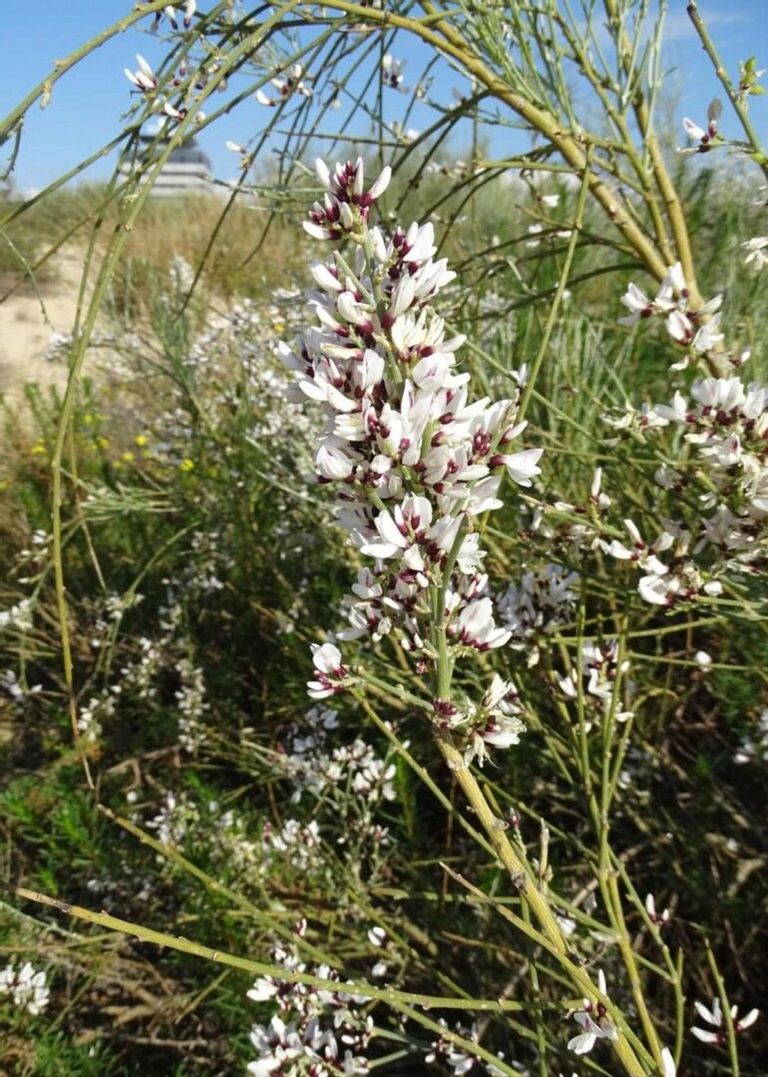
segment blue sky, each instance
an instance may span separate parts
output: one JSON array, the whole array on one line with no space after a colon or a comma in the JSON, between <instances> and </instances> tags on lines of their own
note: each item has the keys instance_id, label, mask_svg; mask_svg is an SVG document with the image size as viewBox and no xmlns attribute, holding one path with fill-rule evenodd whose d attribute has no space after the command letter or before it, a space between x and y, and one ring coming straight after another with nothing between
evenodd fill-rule
<instances>
[{"instance_id":1,"label":"blue sky","mask_svg":"<svg viewBox=\"0 0 768 1077\"><path fill-rule=\"evenodd\" d=\"M106 44L56 84L50 104L44 111L35 106L27 119L15 180L21 189L42 187L118 133L121 115L130 104L130 87L121 70L134 64L135 53L140 52L152 63L161 59L166 46L147 31L153 20L149 18ZM46 73L55 59L64 56L131 9L131 0L38 0L33 6L5 0L2 20L3 62L0 66L0 118ZM684 0L670 0L666 40L665 67L670 70L669 87L679 92L681 112L701 121L709 99L718 93L718 86L686 16ZM757 52L758 66L768 66L768 0L700 0L699 6L717 40L729 69L735 74L738 60ZM224 118L202 134L201 142L212 160L214 175L225 180L236 172L236 160L224 146L225 140L245 141L265 119L264 109L251 99L242 105L236 115ZM396 45L395 53L406 60L406 79L417 80L425 55L418 47L404 43ZM450 103L452 88L461 83L443 64L434 84L434 95ZM768 99L754 99L753 112L759 131L768 136ZM115 159L105 159L89 173L94 177L109 176ZM406 100L393 91L387 91L392 119ZM428 120L426 108L413 114L409 125L418 128ZM510 153L522 147L510 144L504 148ZM205 0L199 0L200 9L205 10ZM366 126L361 119L357 134Z\"/></svg>"}]
</instances>

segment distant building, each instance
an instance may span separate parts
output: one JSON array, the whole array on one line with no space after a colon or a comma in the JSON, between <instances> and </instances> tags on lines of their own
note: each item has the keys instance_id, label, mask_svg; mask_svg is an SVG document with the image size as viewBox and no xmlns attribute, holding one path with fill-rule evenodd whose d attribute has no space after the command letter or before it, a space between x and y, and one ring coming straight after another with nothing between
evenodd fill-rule
<instances>
[{"instance_id":1,"label":"distant building","mask_svg":"<svg viewBox=\"0 0 768 1077\"><path fill-rule=\"evenodd\" d=\"M174 149L162 169L153 186L152 194L160 196L176 196L191 193L210 193L212 189L211 178L211 163L207 155L197 144L194 138L190 138L181 146Z\"/></svg>"},{"instance_id":2,"label":"distant building","mask_svg":"<svg viewBox=\"0 0 768 1077\"><path fill-rule=\"evenodd\" d=\"M178 197L193 193L213 193L215 189L211 179L211 162L207 155L199 146L194 137L190 137L180 146L173 149L152 186L151 194L162 197ZM138 155L139 160L146 161L150 154L156 155L169 139L163 129L140 134L142 147ZM128 172L137 166L123 165L122 170Z\"/></svg>"}]
</instances>

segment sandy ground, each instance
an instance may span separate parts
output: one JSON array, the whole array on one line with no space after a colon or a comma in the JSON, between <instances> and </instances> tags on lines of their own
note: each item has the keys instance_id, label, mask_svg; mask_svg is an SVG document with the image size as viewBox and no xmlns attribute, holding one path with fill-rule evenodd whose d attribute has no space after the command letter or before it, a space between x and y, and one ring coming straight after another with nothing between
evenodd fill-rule
<instances>
[{"instance_id":1,"label":"sandy ground","mask_svg":"<svg viewBox=\"0 0 768 1077\"><path fill-rule=\"evenodd\" d=\"M35 382L42 387L53 385L63 386L66 381L66 368L62 362L50 362L44 358L54 331L66 335L72 329L82 268L82 257L78 249L64 249L55 261L53 280L40 286L41 301L33 288L26 283L0 304L0 392L7 397L14 397L25 382ZM0 287L0 295L4 294L6 287Z\"/></svg>"}]
</instances>

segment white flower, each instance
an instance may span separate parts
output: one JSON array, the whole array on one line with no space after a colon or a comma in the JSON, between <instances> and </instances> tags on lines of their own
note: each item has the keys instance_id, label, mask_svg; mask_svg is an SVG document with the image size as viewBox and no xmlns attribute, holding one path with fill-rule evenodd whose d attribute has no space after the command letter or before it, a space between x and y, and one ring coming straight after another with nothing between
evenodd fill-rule
<instances>
[{"instance_id":1,"label":"white flower","mask_svg":"<svg viewBox=\"0 0 768 1077\"><path fill-rule=\"evenodd\" d=\"M686 117L683 120L683 126L687 134L696 141L700 141L706 137L707 133L705 130Z\"/></svg>"},{"instance_id":2,"label":"white flower","mask_svg":"<svg viewBox=\"0 0 768 1077\"><path fill-rule=\"evenodd\" d=\"M386 86L399 90L403 90L403 62L395 58L390 54L386 54L383 58L381 63L382 73L382 80Z\"/></svg>"},{"instance_id":3,"label":"white flower","mask_svg":"<svg viewBox=\"0 0 768 1077\"><path fill-rule=\"evenodd\" d=\"M663 1067L663 1077L676 1077L677 1069L671 1050L665 1046L661 1051L661 1055Z\"/></svg>"},{"instance_id":4,"label":"white flower","mask_svg":"<svg viewBox=\"0 0 768 1077\"><path fill-rule=\"evenodd\" d=\"M756 272L768 265L768 235L754 237L740 245L748 253L744 260L745 265L753 264Z\"/></svg>"},{"instance_id":5,"label":"white flower","mask_svg":"<svg viewBox=\"0 0 768 1077\"><path fill-rule=\"evenodd\" d=\"M702 1003L695 1000L694 1005L700 1018L707 1024L712 1026L712 1030L699 1028L694 1025L691 1029L692 1034L703 1043L722 1044L726 1042L725 1021L720 1002L718 998L713 998L710 1010ZM730 1014L735 1033L741 1033L753 1025L759 1017L759 1010L754 1008L747 1013L741 1020L737 1019L738 1008L735 1004L730 1007Z\"/></svg>"},{"instance_id":6,"label":"white flower","mask_svg":"<svg viewBox=\"0 0 768 1077\"><path fill-rule=\"evenodd\" d=\"M721 113L722 105L718 99L714 99L709 106L707 113L708 124L706 130L687 117L683 118L683 126L688 136L698 144L695 150L684 149L678 151L683 153L698 152L705 152L711 149L712 143L717 136L717 121Z\"/></svg>"},{"instance_id":7,"label":"white flower","mask_svg":"<svg viewBox=\"0 0 768 1077\"><path fill-rule=\"evenodd\" d=\"M468 603L460 613L456 630L459 641L468 646L484 651L502 646L510 639L511 634L509 630L498 628L494 622L492 602L490 598L484 597Z\"/></svg>"},{"instance_id":8,"label":"white flower","mask_svg":"<svg viewBox=\"0 0 768 1077\"><path fill-rule=\"evenodd\" d=\"M686 314L679 310L673 310L669 315L666 321L667 330L670 336L678 343L687 346L693 340L695 333L692 322Z\"/></svg>"},{"instance_id":9,"label":"white flower","mask_svg":"<svg viewBox=\"0 0 768 1077\"><path fill-rule=\"evenodd\" d=\"M528 226L527 232L533 236L537 236L544 231L544 227L542 224L538 223ZM538 247L540 244L540 239L533 239L526 242L526 246L532 248Z\"/></svg>"},{"instance_id":10,"label":"white flower","mask_svg":"<svg viewBox=\"0 0 768 1077\"><path fill-rule=\"evenodd\" d=\"M532 478L541 473L541 469L537 466L544 449L530 449L503 456L502 462L510 478L521 486L528 487L532 486Z\"/></svg>"},{"instance_id":11,"label":"white flower","mask_svg":"<svg viewBox=\"0 0 768 1077\"><path fill-rule=\"evenodd\" d=\"M275 981L268 977L261 977L255 981L254 986L246 993L248 998L255 1002L267 1001L275 997L279 992L279 984Z\"/></svg>"},{"instance_id":12,"label":"white flower","mask_svg":"<svg viewBox=\"0 0 768 1077\"><path fill-rule=\"evenodd\" d=\"M604 1004L585 999L584 1009L573 1014L574 1018L583 1030L580 1034L572 1038L567 1045L568 1049L579 1055L589 1053L600 1038L615 1041L618 1037L617 1030L607 1015L607 1011ZM606 995L606 980L602 970L598 970L598 987L602 995Z\"/></svg>"},{"instance_id":13,"label":"white flower","mask_svg":"<svg viewBox=\"0 0 768 1077\"><path fill-rule=\"evenodd\" d=\"M724 339L724 334L720 331L720 314L715 314L697 331L693 339L692 344L693 350L700 354L705 354L710 351L719 343Z\"/></svg>"},{"instance_id":14,"label":"white flower","mask_svg":"<svg viewBox=\"0 0 768 1077\"><path fill-rule=\"evenodd\" d=\"M155 90L158 84L157 79L152 69L145 59L138 53L136 57L138 68L134 73L127 68L124 69L124 73L131 83L143 93L149 93Z\"/></svg>"},{"instance_id":15,"label":"white flower","mask_svg":"<svg viewBox=\"0 0 768 1077\"><path fill-rule=\"evenodd\" d=\"M591 1051L598 1039L607 1039L613 1041L617 1040L617 1032L613 1025L603 1017L601 1025L591 1017L585 1010L574 1015L576 1021L584 1031L570 1040L567 1045L568 1049L579 1055L585 1054Z\"/></svg>"},{"instance_id":16,"label":"white flower","mask_svg":"<svg viewBox=\"0 0 768 1077\"><path fill-rule=\"evenodd\" d=\"M650 317L653 313L653 303L635 284L630 283L627 291L621 298L622 303L631 313L619 319L619 324L630 326L634 325L639 319Z\"/></svg>"},{"instance_id":17,"label":"white flower","mask_svg":"<svg viewBox=\"0 0 768 1077\"><path fill-rule=\"evenodd\" d=\"M308 682L308 695L314 699L323 699L339 692L346 686L351 683L348 672L342 663L340 650L330 642L320 646L314 644L312 648L314 665L317 673L317 680Z\"/></svg>"},{"instance_id":18,"label":"white flower","mask_svg":"<svg viewBox=\"0 0 768 1077\"><path fill-rule=\"evenodd\" d=\"M48 1005L50 998L50 991L47 985L45 971L36 971L30 962L24 962L17 971L13 962L0 971L0 996L5 994L10 995L13 1003L33 1016L39 1015Z\"/></svg>"},{"instance_id":19,"label":"white flower","mask_svg":"<svg viewBox=\"0 0 768 1077\"><path fill-rule=\"evenodd\" d=\"M657 913L654 895L650 892L645 899L645 907L650 920L655 924L663 927L668 923L671 917L670 909L666 908L660 913Z\"/></svg>"}]
</instances>

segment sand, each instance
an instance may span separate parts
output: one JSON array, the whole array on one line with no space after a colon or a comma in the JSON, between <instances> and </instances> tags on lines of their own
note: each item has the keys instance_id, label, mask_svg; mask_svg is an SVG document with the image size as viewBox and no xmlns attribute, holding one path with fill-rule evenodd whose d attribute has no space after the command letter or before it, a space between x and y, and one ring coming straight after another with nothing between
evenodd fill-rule
<instances>
[{"instance_id":1,"label":"sand","mask_svg":"<svg viewBox=\"0 0 768 1077\"><path fill-rule=\"evenodd\" d=\"M67 334L72 331L82 270L82 253L76 248L63 249L56 259L51 279L39 287L40 297L32 286L26 282L0 303L0 393L11 399L18 396L24 383L35 382L42 388L65 385L67 372L62 360L52 362L44 358L54 333ZM4 295L11 284L0 281L0 296Z\"/></svg>"}]
</instances>

